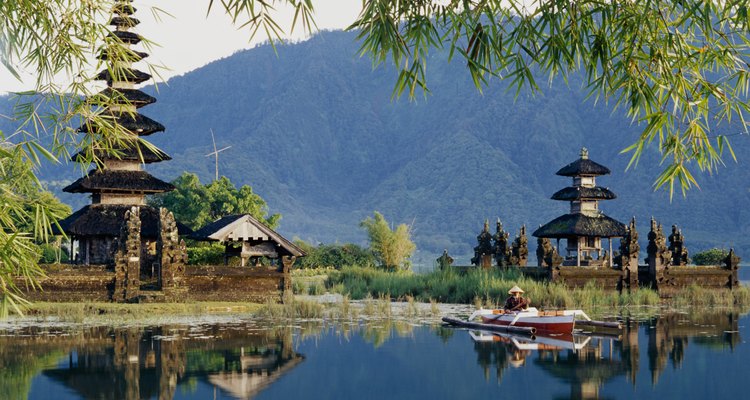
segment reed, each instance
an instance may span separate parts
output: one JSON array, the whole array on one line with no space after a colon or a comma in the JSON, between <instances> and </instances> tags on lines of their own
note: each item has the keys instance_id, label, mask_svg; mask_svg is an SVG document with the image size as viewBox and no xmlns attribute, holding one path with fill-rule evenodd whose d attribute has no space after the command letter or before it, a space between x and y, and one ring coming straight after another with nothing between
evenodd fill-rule
<instances>
[{"instance_id":1,"label":"reed","mask_svg":"<svg viewBox=\"0 0 750 400\"><path fill-rule=\"evenodd\" d=\"M572 289L560 284L538 281L525 277L516 270L503 271L474 269L462 275L451 271L438 271L426 274L416 274L402 271L393 273L371 268L348 267L330 274L327 283L329 287L336 286L339 293L346 293L353 299L361 299L366 297L377 298L385 296L422 302L431 302L473 304L477 307L497 307L502 305L510 287L517 284L526 291L525 296L531 299L535 306L546 309L578 308L587 309L602 307L615 308L639 306L656 306L664 303L655 291L648 289L641 289L619 292L604 289L591 282L581 288ZM714 307L726 307L750 305L750 291L745 287L733 290L709 291L694 286L679 293L668 305L685 306L696 304Z\"/></svg>"}]
</instances>

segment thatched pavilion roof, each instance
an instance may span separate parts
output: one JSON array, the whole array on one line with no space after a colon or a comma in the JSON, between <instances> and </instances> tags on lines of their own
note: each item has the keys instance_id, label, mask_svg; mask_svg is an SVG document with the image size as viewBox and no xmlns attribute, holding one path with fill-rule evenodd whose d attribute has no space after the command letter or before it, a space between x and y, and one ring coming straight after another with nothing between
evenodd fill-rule
<instances>
[{"instance_id":1,"label":"thatched pavilion roof","mask_svg":"<svg viewBox=\"0 0 750 400\"><path fill-rule=\"evenodd\" d=\"M597 176L610 174L611 171L606 167L587 158L581 158L563 167L556 172L557 175L571 177L582 175Z\"/></svg>"},{"instance_id":2,"label":"thatched pavilion roof","mask_svg":"<svg viewBox=\"0 0 750 400\"><path fill-rule=\"evenodd\" d=\"M232 241L245 242L273 242L287 254L298 257L306 255L303 250L287 239L248 214L238 214L224 217L194 232L189 238L202 241L213 241L228 242Z\"/></svg>"},{"instance_id":3,"label":"thatched pavilion roof","mask_svg":"<svg viewBox=\"0 0 750 400\"><path fill-rule=\"evenodd\" d=\"M133 32L116 30L112 32L107 36L111 38L116 37L120 39L124 43L132 45L139 43L142 39L141 36Z\"/></svg>"},{"instance_id":4,"label":"thatched pavilion roof","mask_svg":"<svg viewBox=\"0 0 750 400\"><path fill-rule=\"evenodd\" d=\"M574 214L566 214L555 219L542 226L532 233L534 237L553 238L565 238L574 236L595 237L624 237L626 229L624 224L602 213L588 215L586 214L576 213Z\"/></svg>"},{"instance_id":5,"label":"thatched pavilion roof","mask_svg":"<svg viewBox=\"0 0 750 400\"><path fill-rule=\"evenodd\" d=\"M606 200L615 199L617 196L607 188L597 186L595 187L584 187L567 187L558 191L552 195L551 199L569 201L585 199L602 200Z\"/></svg>"},{"instance_id":6,"label":"thatched pavilion roof","mask_svg":"<svg viewBox=\"0 0 750 400\"><path fill-rule=\"evenodd\" d=\"M114 112L111 114L119 126L139 136L146 136L156 132L164 131L165 129L164 125L140 113ZM76 130L79 132L85 133L96 132L96 126L87 122Z\"/></svg>"},{"instance_id":7,"label":"thatched pavilion roof","mask_svg":"<svg viewBox=\"0 0 750 400\"><path fill-rule=\"evenodd\" d=\"M125 57L128 61L133 62L137 62L149 56L149 54L144 52L137 51L130 49L128 49L127 57ZM109 58L109 54L107 50L102 50L97 57L97 59L102 60L106 60Z\"/></svg>"},{"instance_id":8,"label":"thatched pavilion roof","mask_svg":"<svg viewBox=\"0 0 750 400\"><path fill-rule=\"evenodd\" d=\"M78 236L119 236L121 227L124 220L125 212L130 210L134 206L130 205L92 204L86 206L59 222L61 228L66 234ZM157 238L158 232L159 210L149 206L140 206L141 236L145 238ZM189 228L178 222L178 234L183 235L192 233Z\"/></svg>"},{"instance_id":9,"label":"thatched pavilion roof","mask_svg":"<svg viewBox=\"0 0 750 400\"><path fill-rule=\"evenodd\" d=\"M88 175L79 179L63 189L64 192L73 193L97 193L101 192L118 193L160 193L174 190L174 186L155 177L144 171L101 170L96 169L86 174Z\"/></svg>"},{"instance_id":10,"label":"thatched pavilion roof","mask_svg":"<svg viewBox=\"0 0 750 400\"><path fill-rule=\"evenodd\" d=\"M138 19L127 16L116 16L111 18L108 25L113 25L119 27L133 27L139 24L140 22Z\"/></svg>"},{"instance_id":11,"label":"thatched pavilion roof","mask_svg":"<svg viewBox=\"0 0 750 400\"><path fill-rule=\"evenodd\" d=\"M157 148L155 152L136 143L134 147L116 150L116 155L99 150L94 150L94 155L100 159L112 159L127 160L141 162L148 164L151 163L171 160L171 157ZM84 151L80 151L71 157L71 161L76 162L86 162L86 155ZM140 147L140 154L137 152Z\"/></svg>"},{"instance_id":12,"label":"thatched pavilion roof","mask_svg":"<svg viewBox=\"0 0 750 400\"><path fill-rule=\"evenodd\" d=\"M139 108L156 102L155 98L139 90L134 89L113 88L109 87L98 93L98 95L109 99L120 100L126 100L131 104Z\"/></svg>"},{"instance_id":13,"label":"thatched pavilion roof","mask_svg":"<svg viewBox=\"0 0 750 400\"><path fill-rule=\"evenodd\" d=\"M93 79L107 81L108 84L118 81L128 82L136 84L144 82L150 79L151 75L147 73L131 68L124 68L120 70L121 74L114 77L108 69L103 70L96 75Z\"/></svg>"}]
</instances>

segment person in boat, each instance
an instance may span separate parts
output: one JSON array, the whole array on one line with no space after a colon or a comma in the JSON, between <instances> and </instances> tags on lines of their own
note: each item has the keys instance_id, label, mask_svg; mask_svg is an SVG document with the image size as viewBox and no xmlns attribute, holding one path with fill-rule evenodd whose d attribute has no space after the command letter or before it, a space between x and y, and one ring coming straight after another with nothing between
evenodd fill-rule
<instances>
[{"instance_id":1,"label":"person in boat","mask_svg":"<svg viewBox=\"0 0 750 400\"><path fill-rule=\"evenodd\" d=\"M522 295L524 292L521 288L516 285L508 291L510 295L506 300L504 307L505 311L517 311L528 308L530 304L530 299L523 298Z\"/></svg>"}]
</instances>

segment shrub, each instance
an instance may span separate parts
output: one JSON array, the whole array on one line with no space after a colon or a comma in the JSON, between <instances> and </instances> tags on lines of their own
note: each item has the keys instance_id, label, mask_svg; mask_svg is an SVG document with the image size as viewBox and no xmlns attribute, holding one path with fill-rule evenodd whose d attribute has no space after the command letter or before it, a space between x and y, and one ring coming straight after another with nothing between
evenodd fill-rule
<instances>
[{"instance_id":1,"label":"shrub","mask_svg":"<svg viewBox=\"0 0 750 400\"><path fill-rule=\"evenodd\" d=\"M224 265L224 258L225 248L223 245L216 243L211 244L205 244L193 246L187 248L188 258L188 263L191 265Z\"/></svg>"},{"instance_id":2,"label":"shrub","mask_svg":"<svg viewBox=\"0 0 750 400\"><path fill-rule=\"evenodd\" d=\"M307 256L301 258L295 264L295 268L334 268L339 269L345 266L357 266L366 267L375 265L375 258L372 252L357 245L349 243L345 244L333 244L313 246L303 241L299 241L294 242L307 253Z\"/></svg>"},{"instance_id":3,"label":"shrub","mask_svg":"<svg viewBox=\"0 0 750 400\"><path fill-rule=\"evenodd\" d=\"M729 251L725 249L713 248L696 254L692 258L696 265L718 265L723 264L724 260L728 255Z\"/></svg>"}]
</instances>

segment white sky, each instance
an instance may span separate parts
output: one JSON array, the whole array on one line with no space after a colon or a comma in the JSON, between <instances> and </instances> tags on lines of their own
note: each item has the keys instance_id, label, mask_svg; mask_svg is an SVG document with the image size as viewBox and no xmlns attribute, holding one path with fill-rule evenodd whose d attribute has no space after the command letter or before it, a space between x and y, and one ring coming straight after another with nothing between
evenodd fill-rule
<instances>
[{"instance_id":1,"label":"white sky","mask_svg":"<svg viewBox=\"0 0 750 400\"><path fill-rule=\"evenodd\" d=\"M216 0L210 15L206 17L209 0L135 0L133 4L138 10L134 16L142 22L133 31L138 33L159 45L148 50L140 44L134 48L150 53L149 62L156 65L163 64L171 70L159 72L163 79L182 74L200 67L214 60L228 56L239 50L253 47L267 38L260 30L253 42L249 41L250 34L248 30L239 31L231 23L231 19L222 12L220 0ZM361 0L314 0L315 20L319 29L343 29L354 21L361 8ZM22 74L25 82L20 82L0 65L0 93L33 89L34 78L30 73ZM291 9L278 9L281 15L277 20L287 32L293 16ZM151 7L158 7L173 16L161 15L161 21L157 21ZM305 38L300 25L294 32L292 39L297 40ZM60 79L61 85L65 79L63 75ZM141 70L148 71L144 66ZM142 63L134 65L139 67Z\"/></svg>"}]
</instances>

